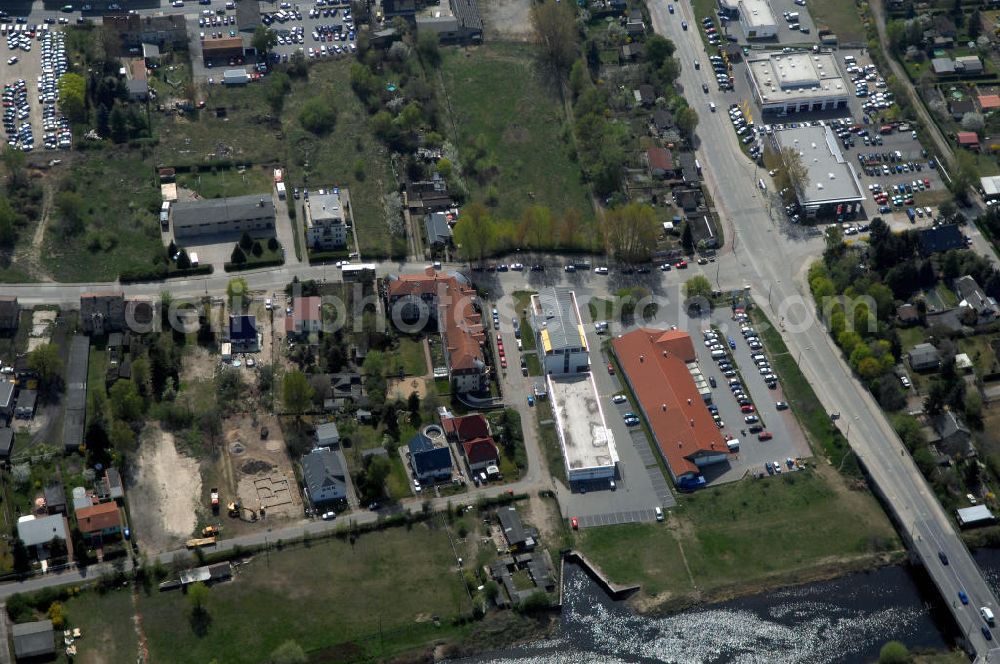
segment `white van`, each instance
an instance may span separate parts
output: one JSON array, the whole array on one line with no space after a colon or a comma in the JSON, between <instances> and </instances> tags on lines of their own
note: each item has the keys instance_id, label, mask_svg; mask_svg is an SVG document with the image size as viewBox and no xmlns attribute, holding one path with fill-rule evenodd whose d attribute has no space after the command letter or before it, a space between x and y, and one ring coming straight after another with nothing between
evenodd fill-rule
<instances>
[{"instance_id":1,"label":"white van","mask_svg":"<svg viewBox=\"0 0 1000 664\"><path fill-rule=\"evenodd\" d=\"M762 353L757 353L752 355L751 354L751 359L755 361L755 362L761 360L767 360L766 356Z\"/></svg>"},{"instance_id":2,"label":"white van","mask_svg":"<svg viewBox=\"0 0 1000 664\"><path fill-rule=\"evenodd\" d=\"M740 448L740 443L739 439L731 439L727 441L728 450L732 453L738 452Z\"/></svg>"},{"instance_id":3,"label":"white van","mask_svg":"<svg viewBox=\"0 0 1000 664\"><path fill-rule=\"evenodd\" d=\"M661 507L657 506L655 509L656 520L660 522L664 521L664 515L663 511Z\"/></svg>"},{"instance_id":4,"label":"white van","mask_svg":"<svg viewBox=\"0 0 1000 664\"><path fill-rule=\"evenodd\" d=\"M716 360L722 359L726 357L726 352L723 350L716 350L711 352L711 359Z\"/></svg>"},{"instance_id":5,"label":"white van","mask_svg":"<svg viewBox=\"0 0 1000 664\"><path fill-rule=\"evenodd\" d=\"M713 101L709 103L710 110L712 113L716 112L716 106Z\"/></svg>"},{"instance_id":6,"label":"white van","mask_svg":"<svg viewBox=\"0 0 1000 664\"><path fill-rule=\"evenodd\" d=\"M980 608L980 613L984 621L991 626L994 626L994 615L990 608L984 606Z\"/></svg>"}]
</instances>

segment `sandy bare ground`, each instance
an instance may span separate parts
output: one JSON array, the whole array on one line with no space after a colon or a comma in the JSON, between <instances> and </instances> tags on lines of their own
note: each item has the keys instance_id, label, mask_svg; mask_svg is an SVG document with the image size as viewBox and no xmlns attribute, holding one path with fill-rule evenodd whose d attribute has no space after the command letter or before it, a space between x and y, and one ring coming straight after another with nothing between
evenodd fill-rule
<instances>
[{"instance_id":1,"label":"sandy bare ground","mask_svg":"<svg viewBox=\"0 0 1000 664\"><path fill-rule=\"evenodd\" d=\"M149 553L166 551L177 547L192 534L197 524L197 501L202 491L198 460L178 454L172 434L160 430L158 426L152 425L142 432L139 455L131 479L130 500L133 530L141 547Z\"/></svg>"},{"instance_id":2,"label":"sandy bare ground","mask_svg":"<svg viewBox=\"0 0 1000 664\"><path fill-rule=\"evenodd\" d=\"M499 38L516 41L530 41L533 37L533 30L530 15L531 0L479 0L478 5L483 16L487 38Z\"/></svg>"}]
</instances>

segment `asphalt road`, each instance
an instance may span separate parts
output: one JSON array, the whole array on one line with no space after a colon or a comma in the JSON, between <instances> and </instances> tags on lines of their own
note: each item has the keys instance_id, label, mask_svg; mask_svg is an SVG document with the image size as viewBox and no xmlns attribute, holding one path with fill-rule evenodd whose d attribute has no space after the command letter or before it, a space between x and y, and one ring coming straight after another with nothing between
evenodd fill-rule
<instances>
[{"instance_id":1,"label":"asphalt road","mask_svg":"<svg viewBox=\"0 0 1000 664\"><path fill-rule=\"evenodd\" d=\"M756 180L748 177L748 162L740 152L725 114L700 113L698 156L705 168L706 180L722 218L730 220L734 233L723 258L748 264L746 278L757 300L773 322L785 321L781 331L790 352L794 354L827 411L846 414L839 421L856 453L869 471L878 490L884 495L902 528L931 575L964 634L971 649L983 657L991 647L980 631L979 606L998 607L997 600L948 518L871 395L856 381L816 316L804 283L803 270L807 264L799 260L794 245L762 206L751 203L757 198ZM692 23L695 19L689 4L677 5L681 15L670 16L661 2L650 6L653 28L676 42L678 52L690 54L704 52L697 33L680 29L681 17ZM696 71L684 67L680 78L686 90L701 88ZM963 605L957 600L960 589L969 595L969 605ZM939 562L938 551L945 551L951 564L945 566Z\"/></svg>"}]
</instances>

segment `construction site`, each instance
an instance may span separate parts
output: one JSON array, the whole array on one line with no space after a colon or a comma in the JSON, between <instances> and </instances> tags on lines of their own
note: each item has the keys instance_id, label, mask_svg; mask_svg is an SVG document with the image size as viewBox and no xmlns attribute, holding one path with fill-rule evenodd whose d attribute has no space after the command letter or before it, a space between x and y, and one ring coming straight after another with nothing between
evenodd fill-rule
<instances>
[{"instance_id":1,"label":"construction site","mask_svg":"<svg viewBox=\"0 0 1000 664\"><path fill-rule=\"evenodd\" d=\"M203 537L213 536L230 537L254 531L262 526L259 522L285 521L299 519L304 515L301 494L277 419L271 416L261 418L245 415L225 419L224 424L223 441L218 453L202 462L202 501L204 518L199 520L199 530ZM221 528L222 533L214 533L203 529L212 527Z\"/></svg>"}]
</instances>

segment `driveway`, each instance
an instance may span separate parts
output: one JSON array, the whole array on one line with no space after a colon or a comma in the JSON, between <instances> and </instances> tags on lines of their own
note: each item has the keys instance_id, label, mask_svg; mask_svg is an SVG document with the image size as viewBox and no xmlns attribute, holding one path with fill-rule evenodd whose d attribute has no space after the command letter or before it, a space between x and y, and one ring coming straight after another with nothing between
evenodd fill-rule
<instances>
[{"instance_id":1,"label":"driveway","mask_svg":"<svg viewBox=\"0 0 1000 664\"><path fill-rule=\"evenodd\" d=\"M295 229L289 216L286 200L278 199L276 189L272 189L276 213L275 224L275 234L284 250L285 265L292 266L299 266L302 262L296 256L294 240ZM298 202L293 200L297 210L297 219L301 218L301 224L305 223L303 214L304 210L298 206ZM302 248L305 246L304 236L300 236ZM292 196L291 192L287 192L287 196Z\"/></svg>"}]
</instances>

